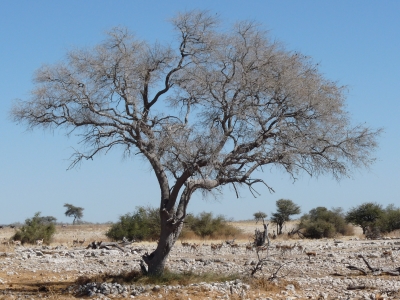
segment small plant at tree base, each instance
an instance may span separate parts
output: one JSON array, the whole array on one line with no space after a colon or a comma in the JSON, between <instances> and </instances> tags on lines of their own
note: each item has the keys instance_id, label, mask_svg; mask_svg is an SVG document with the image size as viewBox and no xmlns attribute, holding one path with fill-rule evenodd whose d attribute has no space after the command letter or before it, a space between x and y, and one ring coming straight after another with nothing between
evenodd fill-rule
<instances>
[{"instance_id":1,"label":"small plant at tree base","mask_svg":"<svg viewBox=\"0 0 400 300\"><path fill-rule=\"evenodd\" d=\"M18 230L12 238L14 240L19 240L23 243L29 243L34 244L38 240L43 239L43 243L50 243L51 240L56 231L55 224L56 218L49 216L44 217L40 216L40 212L36 212L33 218L25 220L25 224Z\"/></svg>"},{"instance_id":2,"label":"small plant at tree base","mask_svg":"<svg viewBox=\"0 0 400 300\"><path fill-rule=\"evenodd\" d=\"M73 224L75 224L75 222L80 220L83 216L83 212L84 208L80 207L73 206L72 204L66 204L68 203L64 204L64 208L65 206L67 209L65 213L66 216L69 217L74 217Z\"/></svg>"}]
</instances>

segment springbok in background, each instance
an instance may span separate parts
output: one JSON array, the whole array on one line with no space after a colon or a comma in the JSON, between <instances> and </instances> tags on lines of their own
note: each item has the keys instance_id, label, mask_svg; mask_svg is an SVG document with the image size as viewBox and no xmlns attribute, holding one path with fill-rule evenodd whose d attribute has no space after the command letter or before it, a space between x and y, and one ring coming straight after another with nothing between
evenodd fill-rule
<instances>
[{"instance_id":1,"label":"springbok in background","mask_svg":"<svg viewBox=\"0 0 400 300\"><path fill-rule=\"evenodd\" d=\"M21 241L19 240L14 240L12 241L15 246L21 246Z\"/></svg>"}]
</instances>

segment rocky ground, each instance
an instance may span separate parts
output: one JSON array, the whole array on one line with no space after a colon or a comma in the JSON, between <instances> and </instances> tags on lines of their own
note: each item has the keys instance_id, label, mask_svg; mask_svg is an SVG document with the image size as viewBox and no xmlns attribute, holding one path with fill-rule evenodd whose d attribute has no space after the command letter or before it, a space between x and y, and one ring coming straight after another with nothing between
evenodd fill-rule
<instances>
[{"instance_id":1,"label":"rocky ground","mask_svg":"<svg viewBox=\"0 0 400 300\"><path fill-rule=\"evenodd\" d=\"M238 273L243 275L243 279L224 282L190 284L186 286L128 285L99 282L95 283L75 283L78 277L95 277L102 274L111 274L138 269L141 256L146 251L150 252L156 245L151 243L133 244L125 248L125 251L103 249L99 250L85 249L86 244L73 247L71 243L65 242L47 246L2 246L0 254L0 299L71 299L75 298L108 299L130 298L141 299L306 299L400 299L400 276L396 276L396 268L400 268L400 239L368 240L343 238L336 240L272 240L270 248L257 252L246 248L246 241L239 242L239 248L233 248L226 244L219 250L211 250L211 241L202 241L198 250L183 246L178 242L171 253L168 264L170 270L182 272L191 271L199 273L210 272L229 274ZM272 285L264 286L261 279L259 285L247 282L246 278L256 266L260 259L265 259L262 270L255 273L257 277L275 277ZM292 250L280 247L285 245L290 246L296 245Z\"/></svg>"}]
</instances>

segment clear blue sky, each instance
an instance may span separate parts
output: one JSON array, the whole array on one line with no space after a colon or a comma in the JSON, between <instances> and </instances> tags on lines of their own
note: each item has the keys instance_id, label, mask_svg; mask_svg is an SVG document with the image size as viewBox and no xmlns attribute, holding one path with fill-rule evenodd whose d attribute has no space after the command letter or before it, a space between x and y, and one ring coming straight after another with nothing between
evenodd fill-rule
<instances>
[{"instance_id":1,"label":"clear blue sky","mask_svg":"<svg viewBox=\"0 0 400 300\"><path fill-rule=\"evenodd\" d=\"M127 26L140 37L149 41L170 41L172 37L171 27L167 21L179 11L194 9L206 9L219 14L226 23L247 19L258 21L269 31L272 37L284 43L289 50L299 51L312 57L326 77L348 86L348 109L355 123L366 123L373 128L384 127L385 131L379 140L380 148L376 154L378 160L370 170L355 170L352 177L338 182L329 177L311 178L304 174L295 183L284 173L265 173L264 180L277 191L271 195L262 185L258 190L262 195L254 199L247 190L243 190L241 199L236 199L234 192L228 189L216 199L202 200L200 196L194 196L189 206L189 212L211 211L238 220L252 218L253 213L261 210L269 215L275 210L275 201L281 198L290 199L301 206L303 213L318 206L350 208L365 202L377 202L385 206L392 203L400 207L400 1L337 0L321 1L250 0L152 1L85 0L45 1L1 1L0 8L0 86L1 90L0 113L0 225L23 221L39 210L44 216L51 215L63 223L73 220L64 216L64 202L84 207L84 220L94 222L117 221L119 216L132 211L139 205L158 205L159 191L154 175L146 164L123 158L117 151L83 163L79 168L67 171L72 146L76 146L76 139L63 137L62 132L27 131L24 127L12 123L8 117L13 99L26 99L31 91L33 74L43 63L50 64L62 60L68 49L93 46L104 39L104 32L117 25Z\"/></svg>"}]
</instances>

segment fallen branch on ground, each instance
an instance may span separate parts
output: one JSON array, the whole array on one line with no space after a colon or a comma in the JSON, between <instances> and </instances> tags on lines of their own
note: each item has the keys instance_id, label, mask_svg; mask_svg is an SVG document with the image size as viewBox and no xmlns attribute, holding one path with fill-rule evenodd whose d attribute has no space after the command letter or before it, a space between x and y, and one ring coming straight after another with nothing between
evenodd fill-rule
<instances>
[{"instance_id":1,"label":"fallen branch on ground","mask_svg":"<svg viewBox=\"0 0 400 300\"><path fill-rule=\"evenodd\" d=\"M382 273L385 274L393 276L400 276L400 267L398 267L394 269L388 269L372 267L371 265L366 259L363 255L359 255L358 257L362 259L367 266L370 271L373 275L381 275ZM356 270L363 273L365 275L369 274L368 273L368 272L361 268L354 266L350 265L345 267L351 270Z\"/></svg>"},{"instance_id":2,"label":"fallen branch on ground","mask_svg":"<svg viewBox=\"0 0 400 300\"><path fill-rule=\"evenodd\" d=\"M104 249L109 250L113 249L109 247L114 247L124 252L126 251L117 244L118 243L112 242L107 243L105 242L99 242L93 241L92 243L88 243L90 244L85 248L88 249Z\"/></svg>"}]
</instances>

